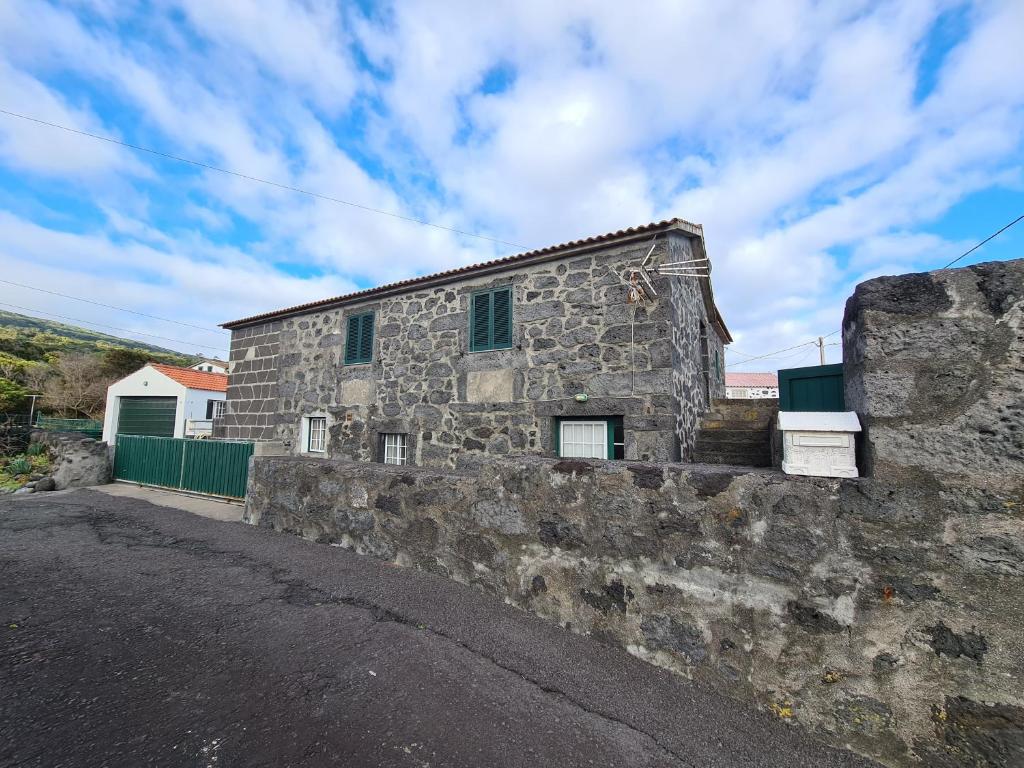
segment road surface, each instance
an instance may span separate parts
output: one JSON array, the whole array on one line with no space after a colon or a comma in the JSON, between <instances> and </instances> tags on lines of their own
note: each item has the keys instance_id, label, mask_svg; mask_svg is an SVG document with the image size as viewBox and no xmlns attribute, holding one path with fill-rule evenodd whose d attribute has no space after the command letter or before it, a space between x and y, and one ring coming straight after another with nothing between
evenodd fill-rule
<instances>
[{"instance_id":1,"label":"road surface","mask_svg":"<svg viewBox=\"0 0 1024 768\"><path fill-rule=\"evenodd\" d=\"M616 649L579 637L465 586L334 548L236 523L219 522L134 498L80 490L0 500L0 766L208 766L212 768L267 766L559 766L866 766L866 761L819 746L802 731L688 683Z\"/></svg>"}]
</instances>

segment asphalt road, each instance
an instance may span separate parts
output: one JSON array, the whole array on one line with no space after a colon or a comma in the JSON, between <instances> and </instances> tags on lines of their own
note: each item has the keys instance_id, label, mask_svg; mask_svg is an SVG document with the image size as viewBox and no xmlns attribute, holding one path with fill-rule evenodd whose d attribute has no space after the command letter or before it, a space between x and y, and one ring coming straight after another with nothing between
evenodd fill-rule
<instances>
[{"instance_id":1,"label":"asphalt road","mask_svg":"<svg viewBox=\"0 0 1024 768\"><path fill-rule=\"evenodd\" d=\"M819 746L803 732L634 659L624 652L564 631L470 588L343 551L235 523L218 522L134 499L83 490L0 501L0 766L392 766L815 766L863 766L869 763Z\"/></svg>"}]
</instances>

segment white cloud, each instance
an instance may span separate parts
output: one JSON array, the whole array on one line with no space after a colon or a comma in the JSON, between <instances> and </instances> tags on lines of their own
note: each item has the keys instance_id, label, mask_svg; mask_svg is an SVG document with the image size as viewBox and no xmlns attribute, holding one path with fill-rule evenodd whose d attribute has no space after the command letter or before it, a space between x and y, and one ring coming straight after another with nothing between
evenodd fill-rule
<instances>
[{"instance_id":1,"label":"white cloud","mask_svg":"<svg viewBox=\"0 0 1024 768\"><path fill-rule=\"evenodd\" d=\"M117 125L173 152L314 192L535 247L674 215L704 224L715 269L715 291L741 351L758 354L836 330L846 293L859 276L936 266L959 247L927 229L969 193L1020 180L1024 96L1024 53L1016 31L1024 27L1024 6L1010 0L974 4L963 42L947 57L927 98L917 101L918 69L930 28L952 2L750 3L656 4L445 3L405 0L362 17L356 9L314 0L276 0L258 5L175 0L153 7L145 34L121 34L118 4L100 3L102 23L81 23L79 7L12 0L0 8L3 87L29 105L47 105L53 120L112 132ZM13 220L6 240L47 244L20 248L41 267L80 276L88 270L74 253L89 253L89 269L127 268L129 291L166 280L173 290L147 289L158 303L180 292L222 302L219 319L496 256L508 248L212 172L190 173L155 164L155 179L139 178L151 160L116 152L50 152L40 131L0 135L0 162L44 176L121 175L124 185L98 187L94 201L107 220L76 236ZM113 115L53 84L69 71L117 105ZM164 312L207 313L210 307L168 303ZM273 265L326 276L308 279L292 277ZM353 46L359 46L371 65L360 70Z\"/></svg>"}]
</instances>

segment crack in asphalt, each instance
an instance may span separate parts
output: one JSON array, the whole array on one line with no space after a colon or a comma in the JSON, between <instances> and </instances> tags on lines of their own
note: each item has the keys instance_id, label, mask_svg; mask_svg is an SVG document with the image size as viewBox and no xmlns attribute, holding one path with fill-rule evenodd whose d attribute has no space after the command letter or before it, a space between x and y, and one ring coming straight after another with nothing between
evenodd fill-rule
<instances>
[{"instance_id":1,"label":"crack in asphalt","mask_svg":"<svg viewBox=\"0 0 1024 768\"><path fill-rule=\"evenodd\" d=\"M300 607L323 607L340 604L368 612L374 623L390 622L430 634L456 646L533 686L546 695L564 702L591 716L624 728L649 742L657 751L688 768L694 768L694 764L653 735L619 717L590 706L558 687L546 684L515 667L504 663L483 651L437 628L411 618L363 597L328 592L299 578L287 578L289 571L255 559L241 551L212 548L205 540L170 536L137 520L127 521L115 514L92 512L82 508L86 521L103 545L121 544L127 548L142 547L180 551L202 559L213 559L250 570L255 576L269 577L271 585L283 588L282 594L260 600L278 600ZM118 530L113 534L103 528L111 523ZM143 535L130 535L131 529Z\"/></svg>"}]
</instances>

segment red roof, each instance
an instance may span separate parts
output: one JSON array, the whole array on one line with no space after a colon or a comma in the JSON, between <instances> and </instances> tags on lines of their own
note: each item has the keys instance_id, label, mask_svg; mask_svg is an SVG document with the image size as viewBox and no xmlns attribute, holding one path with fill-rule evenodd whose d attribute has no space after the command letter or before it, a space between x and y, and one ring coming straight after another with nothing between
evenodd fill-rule
<instances>
[{"instance_id":1,"label":"red roof","mask_svg":"<svg viewBox=\"0 0 1024 768\"><path fill-rule=\"evenodd\" d=\"M568 242L564 244L549 246L481 263L464 266L433 274L408 279L352 293L264 313L221 324L224 328L233 329L260 321L297 314L390 293L399 292L424 283L445 282L462 275L479 271L489 272L513 267L519 263L540 260L568 250L579 249L584 250L591 246L613 240L646 235L672 229L678 229L704 240L702 227L679 218L674 218ZM715 306L715 319L727 337L729 332ZM714 306L709 294L709 302Z\"/></svg>"},{"instance_id":2,"label":"red roof","mask_svg":"<svg viewBox=\"0 0 1024 768\"><path fill-rule=\"evenodd\" d=\"M778 378L776 373L762 372L727 372L725 376L725 383L727 387L778 387Z\"/></svg>"},{"instance_id":3,"label":"red roof","mask_svg":"<svg viewBox=\"0 0 1024 768\"><path fill-rule=\"evenodd\" d=\"M198 371L187 368L155 363L150 363L149 366L188 388L209 391L226 392L228 380L227 374L219 373Z\"/></svg>"}]
</instances>

